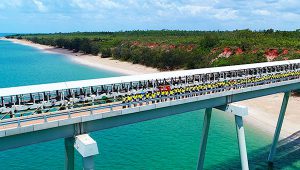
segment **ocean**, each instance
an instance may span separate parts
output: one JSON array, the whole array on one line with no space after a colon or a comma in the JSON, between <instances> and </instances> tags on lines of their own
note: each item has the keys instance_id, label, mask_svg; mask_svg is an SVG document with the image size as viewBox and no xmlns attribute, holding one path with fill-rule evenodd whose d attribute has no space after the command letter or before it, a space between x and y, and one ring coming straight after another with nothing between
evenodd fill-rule
<instances>
[{"instance_id":1,"label":"ocean","mask_svg":"<svg viewBox=\"0 0 300 170\"><path fill-rule=\"evenodd\" d=\"M14 35L14 33L0 33L0 37L6 37L4 36Z\"/></svg>"},{"instance_id":2,"label":"ocean","mask_svg":"<svg viewBox=\"0 0 300 170\"><path fill-rule=\"evenodd\" d=\"M96 169L116 170L149 169L164 169L176 170L189 169L196 170L203 119L203 109L199 111L184 113L178 115L100 131L90 134L97 141L100 154L95 157ZM8 41L0 41L0 87L6 87L35 84L106 77L119 76L120 74L79 65L70 61L67 57L56 54L46 53L37 49L30 47L12 43ZM234 121L234 117L223 112L214 110L212 117L205 162L205 169L241 169ZM64 143L63 139L57 140L33 145L0 152L0 169L6 170L43 169L64 169ZM263 133L263 130L245 123L247 145L250 169L268 169L266 161L272 139L272 135ZM300 169L300 155L298 150L290 150L286 152L282 149L278 152L273 169ZM76 161L75 165L78 170L82 168L80 155L76 153ZM293 144L287 143L283 146L287 148L292 148Z\"/></svg>"}]
</instances>

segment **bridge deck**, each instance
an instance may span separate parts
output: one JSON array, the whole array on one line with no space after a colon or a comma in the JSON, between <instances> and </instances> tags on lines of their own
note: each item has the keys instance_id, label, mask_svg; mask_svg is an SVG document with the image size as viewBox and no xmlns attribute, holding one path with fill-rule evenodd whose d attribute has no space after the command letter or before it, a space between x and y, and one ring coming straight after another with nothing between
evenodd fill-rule
<instances>
[{"instance_id":1,"label":"bridge deck","mask_svg":"<svg viewBox=\"0 0 300 170\"><path fill-rule=\"evenodd\" d=\"M300 79L282 82L274 83L234 90L203 95L189 96L192 94L185 94L184 98L175 100L170 98L163 102L151 103L145 101L137 102L137 107L132 104L130 108L124 108L119 104L107 106L93 106L64 111L55 112L47 114L40 114L24 117L5 120L0 121L0 142L6 144L0 146L0 151L3 150L46 141L57 139L57 138L70 137L76 134L85 133L143 121L144 121L200 109L225 105L229 103L277 93L300 89ZM45 121L44 116L47 116L47 121ZM31 137L35 134L35 138Z\"/></svg>"}]
</instances>

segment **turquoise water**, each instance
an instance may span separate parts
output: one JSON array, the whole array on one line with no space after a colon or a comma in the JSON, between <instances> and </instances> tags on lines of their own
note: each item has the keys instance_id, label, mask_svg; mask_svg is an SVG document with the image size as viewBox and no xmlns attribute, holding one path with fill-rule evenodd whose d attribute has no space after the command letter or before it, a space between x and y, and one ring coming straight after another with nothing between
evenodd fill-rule
<instances>
[{"instance_id":1,"label":"turquoise water","mask_svg":"<svg viewBox=\"0 0 300 170\"><path fill-rule=\"evenodd\" d=\"M97 132L91 134L93 138L97 141L100 153L96 158L96 169L118 170L129 169L196 169L201 132L203 120L203 111L197 111L145 122L120 127ZM63 56L55 54L44 53L40 51L30 47L18 45L7 41L0 41L0 87L24 85L62 81L115 76L119 74L90 68L73 63ZM234 124L233 117L214 110L210 129L205 164L205 169L240 169L239 156ZM0 152L0 169L64 169L64 143L62 138L54 141L28 146L11 150ZM270 135L264 133L259 129L246 124L246 135L249 160L251 169L267 169L266 160L268 151L272 138ZM284 151L279 152L279 156L273 169L300 169L300 155L298 150L285 153ZM81 158L76 152L76 169L81 169Z\"/></svg>"},{"instance_id":2,"label":"turquoise water","mask_svg":"<svg viewBox=\"0 0 300 170\"><path fill-rule=\"evenodd\" d=\"M8 41L0 41L0 54L1 82L0 87L14 86L35 84L44 83L73 80L89 79L94 78L116 76L119 74L106 71L100 71L96 69L88 68L84 66L75 64L70 62L67 57L55 54L41 52L31 47L14 44Z\"/></svg>"},{"instance_id":3,"label":"turquoise water","mask_svg":"<svg viewBox=\"0 0 300 170\"><path fill-rule=\"evenodd\" d=\"M4 37L9 35L13 35L15 33L0 33L0 37Z\"/></svg>"}]
</instances>

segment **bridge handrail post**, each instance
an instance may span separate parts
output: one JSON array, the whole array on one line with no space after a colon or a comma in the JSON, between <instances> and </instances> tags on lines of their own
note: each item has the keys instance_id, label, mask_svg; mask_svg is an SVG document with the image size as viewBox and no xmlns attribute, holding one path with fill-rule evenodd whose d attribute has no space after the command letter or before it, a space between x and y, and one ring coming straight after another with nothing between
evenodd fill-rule
<instances>
[{"instance_id":1,"label":"bridge handrail post","mask_svg":"<svg viewBox=\"0 0 300 170\"><path fill-rule=\"evenodd\" d=\"M43 118L44 118L44 122L47 122L47 115L44 115Z\"/></svg>"},{"instance_id":2,"label":"bridge handrail post","mask_svg":"<svg viewBox=\"0 0 300 170\"><path fill-rule=\"evenodd\" d=\"M21 122L19 117L18 122L18 127L21 127Z\"/></svg>"},{"instance_id":3,"label":"bridge handrail post","mask_svg":"<svg viewBox=\"0 0 300 170\"><path fill-rule=\"evenodd\" d=\"M71 118L71 113L69 109L67 111L68 115L68 118Z\"/></svg>"}]
</instances>

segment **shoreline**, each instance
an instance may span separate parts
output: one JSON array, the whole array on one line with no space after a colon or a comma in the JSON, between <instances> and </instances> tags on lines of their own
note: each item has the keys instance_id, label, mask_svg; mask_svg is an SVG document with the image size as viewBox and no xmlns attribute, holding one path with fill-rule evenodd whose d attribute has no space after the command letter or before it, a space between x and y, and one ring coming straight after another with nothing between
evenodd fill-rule
<instances>
[{"instance_id":1,"label":"shoreline","mask_svg":"<svg viewBox=\"0 0 300 170\"><path fill-rule=\"evenodd\" d=\"M37 44L31 42L26 40L12 39L1 38L3 39L1 40L6 40L19 44L33 47L38 49L44 52L59 54L63 55L67 57L73 62L91 67L104 70L115 72L127 75L135 75L151 73L156 73L160 72L159 70L154 68L148 67L138 64L134 64L127 62L123 61L115 60L111 58L102 58L99 56L94 56L94 55L79 53L81 52L75 53L67 49L59 48L54 47L45 45Z\"/></svg>"},{"instance_id":2,"label":"shoreline","mask_svg":"<svg viewBox=\"0 0 300 170\"><path fill-rule=\"evenodd\" d=\"M127 75L135 75L140 74L155 73L160 72L159 70L138 64L134 64L127 62L120 61L109 58L100 58L100 56L96 56L79 53L75 53L69 50L45 45L36 44L26 40L10 39L0 38L6 40L16 43L33 47L41 50L45 52L54 53L63 55L67 57L73 62L95 68L116 72L121 73ZM244 119L246 124L257 128L271 136L274 134L283 96L284 95L281 93L253 99L237 102L238 104L248 107L249 113ZM300 98L291 96L288 105L280 136L281 139L287 137L300 130L300 114L296 112L300 111Z\"/></svg>"}]
</instances>

